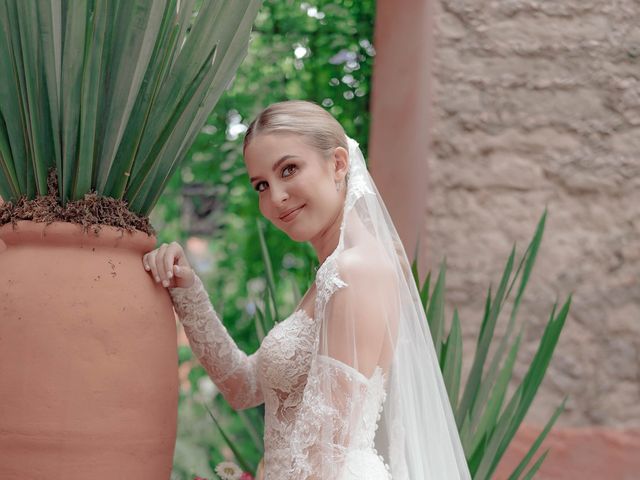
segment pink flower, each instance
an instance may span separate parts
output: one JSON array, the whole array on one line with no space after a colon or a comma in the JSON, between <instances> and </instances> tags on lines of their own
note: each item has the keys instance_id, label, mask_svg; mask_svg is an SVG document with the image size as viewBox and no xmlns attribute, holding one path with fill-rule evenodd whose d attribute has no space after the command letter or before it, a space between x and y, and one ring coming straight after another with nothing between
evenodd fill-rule
<instances>
[{"instance_id":1,"label":"pink flower","mask_svg":"<svg viewBox=\"0 0 640 480\"><path fill-rule=\"evenodd\" d=\"M206 478L197 476L192 480L207 480Z\"/></svg>"},{"instance_id":2,"label":"pink flower","mask_svg":"<svg viewBox=\"0 0 640 480\"><path fill-rule=\"evenodd\" d=\"M254 480L254 477L248 472L243 472L239 480Z\"/></svg>"}]
</instances>

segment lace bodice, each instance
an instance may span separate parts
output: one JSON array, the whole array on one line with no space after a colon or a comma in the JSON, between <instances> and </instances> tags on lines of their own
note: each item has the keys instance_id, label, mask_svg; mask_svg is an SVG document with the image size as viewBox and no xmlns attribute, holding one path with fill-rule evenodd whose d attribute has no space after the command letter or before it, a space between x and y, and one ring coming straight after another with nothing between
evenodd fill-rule
<instances>
[{"instance_id":1,"label":"lace bodice","mask_svg":"<svg viewBox=\"0 0 640 480\"><path fill-rule=\"evenodd\" d=\"M187 289L175 288L170 290L176 310L194 352L228 402L236 409L245 409L265 402L265 423L264 444L265 478L283 480L325 479L318 474L321 462L329 458L341 460L340 479L390 479L385 465L375 451L374 438L380 411L385 398L385 376L378 366L369 378L357 370L329 356L317 354L314 369L311 364L318 345L319 325L305 310L301 308L273 327L255 353L248 356L237 347L215 312L200 279L196 277L195 285ZM339 438L324 439L322 434L323 426L330 424L341 433ZM332 386L328 392L314 387L321 384ZM325 292L318 290L319 304ZM339 288L339 284L329 282L324 284Z\"/></svg>"}]
</instances>

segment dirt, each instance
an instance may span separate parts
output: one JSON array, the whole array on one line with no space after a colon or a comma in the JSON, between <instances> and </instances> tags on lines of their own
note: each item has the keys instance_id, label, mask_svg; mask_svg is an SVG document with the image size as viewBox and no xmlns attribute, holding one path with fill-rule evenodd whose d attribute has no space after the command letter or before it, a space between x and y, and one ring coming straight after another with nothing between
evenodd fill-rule
<instances>
[{"instance_id":1,"label":"dirt","mask_svg":"<svg viewBox=\"0 0 640 480\"><path fill-rule=\"evenodd\" d=\"M48 194L31 200L21 197L16 203L6 202L0 205L0 225L11 223L15 226L18 220L27 220L49 224L57 221L74 223L83 226L85 233L91 228L96 234L102 226L111 226L123 229L128 232L141 231L150 235L156 235L155 231L151 225L148 217L142 217L128 209L127 202L123 200L100 196L93 192L85 194L83 199L69 202L63 207L59 201L58 196L58 183L55 169L50 169L47 182Z\"/></svg>"}]
</instances>

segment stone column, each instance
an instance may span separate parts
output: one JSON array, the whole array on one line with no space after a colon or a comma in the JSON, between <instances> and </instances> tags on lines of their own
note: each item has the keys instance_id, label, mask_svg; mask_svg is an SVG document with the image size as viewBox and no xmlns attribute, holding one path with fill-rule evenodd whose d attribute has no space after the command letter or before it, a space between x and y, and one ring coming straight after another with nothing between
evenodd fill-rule
<instances>
[{"instance_id":1,"label":"stone column","mask_svg":"<svg viewBox=\"0 0 640 480\"><path fill-rule=\"evenodd\" d=\"M378 0L375 25L374 46L376 50L373 78L371 115L372 119L369 147L370 171L391 215L405 247L410 261L414 258L418 236L421 231L425 217L427 170L427 157L429 153L431 116L430 97L430 62L432 55L432 29L431 0Z\"/></svg>"}]
</instances>

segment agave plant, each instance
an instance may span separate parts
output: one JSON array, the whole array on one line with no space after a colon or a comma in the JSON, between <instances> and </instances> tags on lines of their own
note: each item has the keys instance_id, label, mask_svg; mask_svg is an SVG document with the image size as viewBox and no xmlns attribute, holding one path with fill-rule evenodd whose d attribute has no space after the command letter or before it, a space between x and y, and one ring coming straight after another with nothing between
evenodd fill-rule
<instances>
[{"instance_id":1,"label":"agave plant","mask_svg":"<svg viewBox=\"0 0 640 480\"><path fill-rule=\"evenodd\" d=\"M48 194L47 179L50 169L57 170L59 204L80 199L88 192L126 201L130 210L142 216L148 215L246 54L250 30L261 2L257 0L45 0L38 1L0 0L0 195L6 200L30 199Z\"/></svg>"},{"instance_id":2,"label":"agave plant","mask_svg":"<svg viewBox=\"0 0 640 480\"><path fill-rule=\"evenodd\" d=\"M524 378L506 404L506 395L525 325L521 324L517 335L512 338L521 301L532 271L543 235L547 214L546 209L538 223L534 236L514 271L515 259L515 244L508 259L496 294L489 287L472 367L461 395L462 341L461 326L457 310L454 310L450 331L445 335L444 309L446 292L446 260L441 264L435 285L431 289L431 273L420 283L416 260L412 264L415 283L421 296L435 348L439 358L440 366L472 477L476 480L490 479L531 405L545 374L569 311L571 295L557 312L557 302L553 307L535 355ZM263 307L257 310L255 320L258 337L262 339L278 317L276 308L274 275L262 230L259 228L262 252L266 270L267 287L265 291ZM565 397L519 464L509 476L509 480L530 479L538 471L548 452L547 450L529 467L530 462L560 414L564 409ZM518 287L511 309L505 335L498 340L494 335L495 325L516 283ZM256 431L262 431L262 421L249 422L248 412L239 412L248 426L249 437L258 451L262 451L261 441L257 440ZM216 420L216 425L241 465L248 467L250 462L241 456L233 442ZM497 346L488 367L485 366L490 348L496 340ZM299 289L293 295L299 298Z\"/></svg>"},{"instance_id":3,"label":"agave plant","mask_svg":"<svg viewBox=\"0 0 640 480\"><path fill-rule=\"evenodd\" d=\"M571 300L570 295L558 312L555 303L534 357L523 379L505 406L507 388L510 382L525 324L521 323L517 336L512 340L518 310L534 265L543 234L547 213L545 209L534 235L514 273L515 244L508 259L496 293L492 297L492 288L488 292L474 358L464 390L459 398L461 379L462 353L462 336L458 311L454 310L451 329L445 338L444 331L444 316L446 261L442 263L435 285L430 295L430 273L422 285L418 282L417 269L414 261L414 276L419 286L435 348L439 355L440 365L472 476L476 480L490 479L527 412L544 377L569 311ZM567 398L565 397L519 464L510 476L509 480L533 478L549 451L544 452L525 474L525 469L563 409ZM489 350L494 340L495 325L512 290L517 283L518 287L511 309L505 334L499 341L489 365L485 368Z\"/></svg>"}]
</instances>

